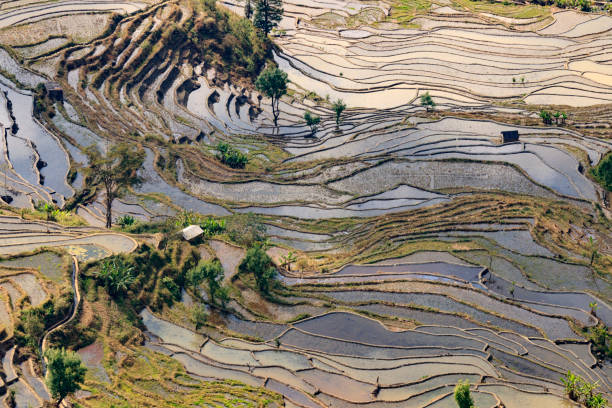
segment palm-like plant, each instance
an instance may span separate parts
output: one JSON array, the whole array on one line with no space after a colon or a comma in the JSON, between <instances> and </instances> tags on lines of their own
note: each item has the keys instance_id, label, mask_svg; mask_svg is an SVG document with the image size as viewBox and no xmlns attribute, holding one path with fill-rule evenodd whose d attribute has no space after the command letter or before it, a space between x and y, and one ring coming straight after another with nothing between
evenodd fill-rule
<instances>
[{"instance_id":1,"label":"palm-like plant","mask_svg":"<svg viewBox=\"0 0 612 408\"><path fill-rule=\"evenodd\" d=\"M581 391L582 384L583 382L581 377L575 374L570 371L569 370L565 377L562 377L561 380L565 388L566 393L571 400L576 401L579 399Z\"/></svg>"},{"instance_id":2,"label":"palm-like plant","mask_svg":"<svg viewBox=\"0 0 612 408\"><path fill-rule=\"evenodd\" d=\"M113 257L103 262L100 268L96 273L99 278L103 280L107 289L112 296L117 296L126 292L135 280L134 271L134 267L118 257Z\"/></svg>"}]
</instances>

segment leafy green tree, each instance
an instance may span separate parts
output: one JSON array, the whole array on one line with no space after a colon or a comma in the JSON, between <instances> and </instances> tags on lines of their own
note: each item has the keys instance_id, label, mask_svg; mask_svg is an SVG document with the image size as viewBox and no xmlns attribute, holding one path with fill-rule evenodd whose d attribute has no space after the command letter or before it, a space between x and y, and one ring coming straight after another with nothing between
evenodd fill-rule
<instances>
[{"instance_id":1,"label":"leafy green tree","mask_svg":"<svg viewBox=\"0 0 612 408\"><path fill-rule=\"evenodd\" d=\"M46 383L51 393L52 397L56 399L56 407L60 406L64 398L80 389L81 385L84 381L87 369L83 365L77 353L63 349L50 349L45 352L45 356L47 360L47 372Z\"/></svg>"},{"instance_id":2,"label":"leafy green tree","mask_svg":"<svg viewBox=\"0 0 612 408\"><path fill-rule=\"evenodd\" d=\"M454 397L457 404L459 408L474 408L474 402L471 396L470 387L470 383L466 380L465 382L461 381L457 384L454 390Z\"/></svg>"},{"instance_id":3,"label":"leafy green tree","mask_svg":"<svg viewBox=\"0 0 612 408\"><path fill-rule=\"evenodd\" d=\"M218 259L209 260L200 262L197 267L190 271L188 275L188 281L192 287L197 288L202 282L206 281L208 287L211 300L211 303L215 303L217 297L220 293L221 289L221 283L224 278L224 273L222 265Z\"/></svg>"},{"instance_id":4,"label":"leafy green tree","mask_svg":"<svg viewBox=\"0 0 612 408\"><path fill-rule=\"evenodd\" d=\"M311 131L311 135L313 136L316 134L318 126L319 125L321 120L319 116L313 115L310 111L306 111L304 114L304 118L307 125L310 127Z\"/></svg>"},{"instance_id":5,"label":"leafy green tree","mask_svg":"<svg viewBox=\"0 0 612 408\"><path fill-rule=\"evenodd\" d=\"M435 108L436 105L429 93L428 91L420 97L421 105L422 106L426 107L426 111L430 112L429 111Z\"/></svg>"},{"instance_id":6,"label":"leafy green tree","mask_svg":"<svg viewBox=\"0 0 612 408\"><path fill-rule=\"evenodd\" d=\"M256 2L254 19L253 24L263 32L267 36L278 24L282 20L283 11L282 0L257 0Z\"/></svg>"},{"instance_id":7,"label":"leafy green tree","mask_svg":"<svg viewBox=\"0 0 612 408\"><path fill-rule=\"evenodd\" d=\"M99 270L94 273L103 281L110 295L116 297L123 294L128 290L130 285L135 281L134 270L133 266L125 262L121 257L114 256L102 262Z\"/></svg>"},{"instance_id":8,"label":"leafy green tree","mask_svg":"<svg viewBox=\"0 0 612 408\"><path fill-rule=\"evenodd\" d=\"M279 108L280 98L287 93L288 76L285 72L276 67L268 67L260 74L255 83L256 89L267 97L271 99L271 104L273 112L274 122L275 126L277 126L278 117L280 113Z\"/></svg>"},{"instance_id":9,"label":"leafy green tree","mask_svg":"<svg viewBox=\"0 0 612 408\"><path fill-rule=\"evenodd\" d=\"M246 2L244 8L244 12L245 18L249 19L250 20L252 18L253 14L253 9L251 0L246 0Z\"/></svg>"},{"instance_id":10,"label":"leafy green tree","mask_svg":"<svg viewBox=\"0 0 612 408\"><path fill-rule=\"evenodd\" d=\"M339 99L332 104L332 109L335 113L335 118L337 126L338 125L340 124L340 118L342 113L343 113L347 106L346 105L342 99Z\"/></svg>"},{"instance_id":11,"label":"leafy green tree","mask_svg":"<svg viewBox=\"0 0 612 408\"><path fill-rule=\"evenodd\" d=\"M240 271L253 273L258 287L261 292L267 294L276 274L276 271L272 265L272 261L261 246L257 245L248 250L245 257L239 267Z\"/></svg>"},{"instance_id":12,"label":"leafy green tree","mask_svg":"<svg viewBox=\"0 0 612 408\"><path fill-rule=\"evenodd\" d=\"M112 146L104 155L93 144L87 151L90 158L90 165L86 172L89 179L89 183L95 185L102 184L106 194L105 200L106 214L106 227L111 229L112 223L112 204L115 198L119 197L126 191L128 187L140 184L142 181L137 172L144 162L145 152L133 146L123 143Z\"/></svg>"}]
</instances>

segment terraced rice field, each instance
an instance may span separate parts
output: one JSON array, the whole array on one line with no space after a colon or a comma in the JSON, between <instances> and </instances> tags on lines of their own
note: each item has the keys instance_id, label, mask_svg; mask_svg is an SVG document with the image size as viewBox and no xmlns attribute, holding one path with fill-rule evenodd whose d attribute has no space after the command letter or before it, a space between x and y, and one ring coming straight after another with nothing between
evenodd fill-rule
<instances>
[{"instance_id":1,"label":"terraced rice field","mask_svg":"<svg viewBox=\"0 0 612 408\"><path fill-rule=\"evenodd\" d=\"M561 377L570 371L595 384L608 400L612 395L609 358L600 352L589 333L612 326L612 245L609 192L589 172L611 152L612 69L609 61L612 17L598 9L590 13L541 6L460 0L355 2L346 0L285 2L283 19L272 33L269 59L289 75L289 92L281 99L278 126L274 126L269 100L254 90L253 79L228 63L215 47L223 39L208 36L210 56L190 42L198 28L220 17L189 1L68 1L0 1L0 76L1 184L4 205L0 219L0 323L9 334L2 344L2 380L14 390L18 406L40 406L51 399L36 364L11 337L22 306L40 306L62 287L72 287L76 306L62 322L45 333L43 342L75 348L89 370L82 390L71 398L82 406L162 406L194 405L317 407L454 407L453 387L469 379L476 407L579 407L566 396ZM141 180L113 202L113 222L132 216L136 226L105 231L105 192L87 185L88 147L103 149L121 140L143 149L145 159L137 173ZM248 227L232 233L232 223L246 213L256 214L279 281L266 296L259 291L252 274L240 267L248 252ZM138 278L120 302L99 285L96 261L120 254L139 257ZM190 287L183 271L190 257L219 260L228 299L216 304L206 283ZM227 220L228 230L183 247L176 246L183 219L193 214ZM35 205L40 201L71 209L87 226L72 227L33 218ZM218 142L227 142L249 157L245 169L232 169L216 158ZM58 81L64 99L40 103L39 82ZM568 113L550 126L540 122L539 110ZM316 134L303 122L306 110L322 118ZM226 0L216 6L242 16L243 3ZM331 103L340 98L349 106L337 123ZM501 144L501 131L518 130L519 141ZM431 112L419 103L426 91L437 104ZM145 266L147 256L168 265ZM193 315L206 314L204 324Z\"/></svg>"}]
</instances>

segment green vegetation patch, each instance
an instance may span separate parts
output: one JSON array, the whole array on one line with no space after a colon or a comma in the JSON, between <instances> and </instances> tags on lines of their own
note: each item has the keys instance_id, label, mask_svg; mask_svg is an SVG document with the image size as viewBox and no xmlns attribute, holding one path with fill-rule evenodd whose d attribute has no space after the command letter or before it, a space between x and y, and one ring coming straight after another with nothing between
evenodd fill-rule
<instances>
[{"instance_id":1,"label":"green vegetation patch","mask_svg":"<svg viewBox=\"0 0 612 408\"><path fill-rule=\"evenodd\" d=\"M201 382L191 377L180 363L170 357L141 348L137 348L118 361L116 369L110 376L111 384L88 380L83 388L93 395L79 400L79 407L171 407L202 406L244 407L262 407L283 406L282 396L264 389L250 386L234 381Z\"/></svg>"},{"instance_id":2,"label":"green vegetation patch","mask_svg":"<svg viewBox=\"0 0 612 408\"><path fill-rule=\"evenodd\" d=\"M398 0L393 3L390 15L391 19L401 25L410 25L412 20L417 16L426 14L432 6L432 2L428 0Z\"/></svg>"},{"instance_id":3,"label":"green vegetation patch","mask_svg":"<svg viewBox=\"0 0 612 408\"><path fill-rule=\"evenodd\" d=\"M603 187L609 191L612 191L612 154L609 154L600 161L598 165L591 169L591 174Z\"/></svg>"},{"instance_id":4,"label":"green vegetation patch","mask_svg":"<svg viewBox=\"0 0 612 408\"><path fill-rule=\"evenodd\" d=\"M486 1L472 0L453 0L453 4L462 8L466 8L475 13L487 13L505 17L518 19L545 18L550 16L551 12L549 7L542 6L535 4L515 4L507 1L501 2L490 0Z\"/></svg>"}]
</instances>

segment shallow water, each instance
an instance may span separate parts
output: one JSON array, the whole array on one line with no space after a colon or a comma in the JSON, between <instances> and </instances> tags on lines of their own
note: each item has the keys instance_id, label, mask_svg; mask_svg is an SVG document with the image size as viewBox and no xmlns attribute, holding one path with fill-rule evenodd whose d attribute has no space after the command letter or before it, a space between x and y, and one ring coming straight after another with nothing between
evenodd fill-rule
<instances>
[{"instance_id":1,"label":"shallow water","mask_svg":"<svg viewBox=\"0 0 612 408\"><path fill-rule=\"evenodd\" d=\"M66 152L61 147L58 140L32 119L32 96L20 93L0 82L0 90L7 93L8 99L12 101L15 120L19 128L15 136L23 138L32 142L41 160L48 164L40 170L41 175L44 176L44 185L56 192L65 198L70 198L74 193L73 189L67 184L66 177L70 166Z\"/></svg>"},{"instance_id":2,"label":"shallow water","mask_svg":"<svg viewBox=\"0 0 612 408\"><path fill-rule=\"evenodd\" d=\"M39 254L0 261L0 266L19 267L32 268L37 270L52 280L60 283L64 278L64 273L63 268L64 263L62 257L52 252L43 252Z\"/></svg>"},{"instance_id":3,"label":"shallow water","mask_svg":"<svg viewBox=\"0 0 612 408\"><path fill-rule=\"evenodd\" d=\"M197 212L202 214L225 215L229 215L229 213L224 207L203 201L187 194L178 188L170 185L163 180L155 170L154 165L154 153L150 150L145 148L146 154L145 162L142 169L138 171L144 179L143 184L136 189L137 192L144 193L161 193L166 195L177 205L185 209Z\"/></svg>"}]
</instances>

